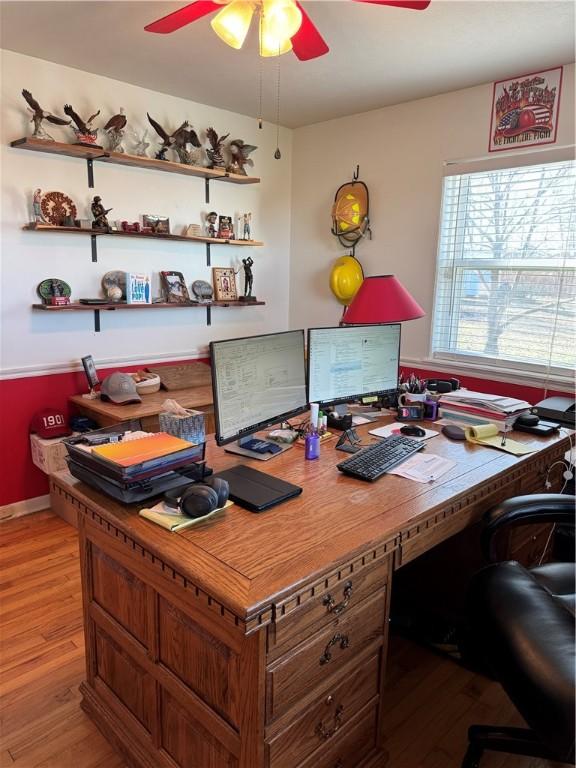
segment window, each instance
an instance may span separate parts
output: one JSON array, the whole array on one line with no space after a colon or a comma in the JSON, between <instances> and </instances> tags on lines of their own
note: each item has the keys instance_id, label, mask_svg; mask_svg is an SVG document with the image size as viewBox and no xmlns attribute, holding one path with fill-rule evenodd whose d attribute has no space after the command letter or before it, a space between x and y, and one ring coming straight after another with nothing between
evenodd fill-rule
<instances>
[{"instance_id":1,"label":"window","mask_svg":"<svg viewBox=\"0 0 576 768\"><path fill-rule=\"evenodd\" d=\"M475 362L522 370L545 371L561 375L574 368L576 361L575 327L576 317L576 265L575 240L576 162L566 161L449 176L444 179L432 336L432 355L437 358Z\"/></svg>"}]
</instances>

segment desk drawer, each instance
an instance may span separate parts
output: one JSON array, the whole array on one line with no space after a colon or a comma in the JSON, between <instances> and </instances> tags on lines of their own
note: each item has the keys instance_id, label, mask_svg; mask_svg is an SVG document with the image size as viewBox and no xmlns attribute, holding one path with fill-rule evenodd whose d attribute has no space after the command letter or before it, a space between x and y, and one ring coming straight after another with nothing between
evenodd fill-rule
<instances>
[{"instance_id":1,"label":"desk drawer","mask_svg":"<svg viewBox=\"0 0 576 768\"><path fill-rule=\"evenodd\" d=\"M286 729L269 741L268 745L269 763L270 768L293 768L311 753L323 745L328 745L348 726L351 719L359 710L378 694L379 686L379 653L363 660L355 669L328 690L324 690L304 713Z\"/></svg>"},{"instance_id":2,"label":"desk drawer","mask_svg":"<svg viewBox=\"0 0 576 768\"><path fill-rule=\"evenodd\" d=\"M385 624L386 590L381 590L341 618L337 618L288 655L270 665L267 670L267 721L270 722L314 689L316 685L323 682L357 659L359 654L372 642L382 639Z\"/></svg>"},{"instance_id":3,"label":"desk drawer","mask_svg":"<svg viewBox=\"0 0 576 768\"><path fill-rule=\"evenodd\" d=\"M377 723L377 705L373 704L366 707L347 728L343 729L341 733L332 742L321 747L313 753L306 761L299 764L297 768L357 768L365 764L364 761L376 753ZM385 765L380 761L377 765ZM369 765L373 765L372 760Z\"/></svg>"},{"instance_id":4,"label":"desk drawer","mask_svg":"<svg viewBox=\"0 0 576 768\"><path fill-rule=\"evenodd\" d=\"M269 634L269 643L268 652L270 658L277 658L313 632L332 622L334 618L344 616L373 592L386 586L389 576L389 561L387 557L377 565L354 572L351 566L343 566L341 570L329 577L320 584L313 586L306 594L306 599L301 595L291 597L276 605L276 618Z\"/></svg>"}]
</instances>

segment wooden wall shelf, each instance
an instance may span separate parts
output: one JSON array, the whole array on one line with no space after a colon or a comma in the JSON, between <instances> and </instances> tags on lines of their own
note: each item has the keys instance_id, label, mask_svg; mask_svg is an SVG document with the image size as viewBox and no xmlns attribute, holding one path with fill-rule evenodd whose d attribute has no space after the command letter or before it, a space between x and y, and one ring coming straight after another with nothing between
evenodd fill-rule
<instances>
[{"instance_id":1,"label":"wooden wall shelf","mask_svg":"<svg viewBox=\"0 0 576 768\"><path fill-rule=\"evenodd\" d=\"M100 147L94 147L76 144L46 141L31 137L26 137L10 142L11 147L20 149L79 158L88 161L88 171L89 187L94 187L93 172L93 160L99 160L105 162L189 176L204 178L206 185L206 203L209 203L209 182L214 179L230 183L246 185L259 183L261 178L231 173L222 169L212 169L133 155L126 153L109 152Z\"/></svg>"},{"instance_id":2,"label":"wooden wall shelf","mask_svg":"<svg viewBox=\"0 0 576 768\"><path fill-rule=\"evenodd\" d=\"M92 229L82 229L77 227L57 226L33 223L23 226L22 230L45 233L52 233L86 235L92 237L92 261L97 263L97 253L96 238L104 236L127 237L150 240L166 240L201 243L207 245L207 266L210 266L210 245L231 245L243 247L257 247L265 245L262 241L213 238L198 236L188 236L169 234L157 234L149 233L116 231L112 230L108 231Z\"/></svg>"},{"instance_id":3,"label":"wooden wall shelf","mask_svg":"<svg viewBox=\"0 0 576 768\"><path fill-rule=\"evenodd\" d=\"M242 308L265 305L264 301L245 302L241 301L213 301L209 304L191 303L169 303L135 304L119 303L91 304L73 303L62 305L32 304L34 310L54 312L89 311L94 312L94 332L100 332L100 311L147 310L170 309L206 309L206 325L211 326L211 311L212 307L233 308Z\"/></svg>"}]
</instances>

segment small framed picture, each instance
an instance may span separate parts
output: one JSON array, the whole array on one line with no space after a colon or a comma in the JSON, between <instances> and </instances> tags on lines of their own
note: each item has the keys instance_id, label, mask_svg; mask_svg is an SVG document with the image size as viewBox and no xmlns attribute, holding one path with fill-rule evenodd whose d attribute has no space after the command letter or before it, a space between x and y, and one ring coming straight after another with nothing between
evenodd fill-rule
<instances>
[{"instance_id":1,"label":"small framed picture","mask_svg":"<svg viewBox=\"0 0 576 768\"><path fill-rule=\"evenodd\" d=\"M89 355L82 358L81 359L84 370L88 384L89 388L92 390L100 383L93 358L91 355Z\"/></svg>"},{"instance_id":2,"label":"small framed picture","mask_svg":"<svg viewBox=\"0 0 576 768\"><path fill-rule=\"evenodd\" d=\"M142 217L142 226L156 234L170 234L170 223L168 217L145 214Z\"/></svg>"},{"instance_id":3,"label":"small framed picture","mask_svg":"<svg viewBox=\"0 0 576 768\"><path fill-rule=\"evenodd\" d=\"M213 270L213 279L215 299L218 301L224 301L229 300L234 301L238 299L237 289L236 284L235 273L232 268L219 268L215 267Z\"/></svg>"},{"instance_id":4,"label":"small framed picture","mask_svg":"<svg viewBox=\"0 0 576 768\"><path fill-rule=\"evenodd\" d=\"M229 216L219 215L219 223L217 237L221 239L233 239L234 236L233 231L232 218Z\"/></svg>"},{"instance_id":5,"label":"small framed picture","mask_svg":"<svg viewBox=\"0 0 576 768\"><path fill-rule=\"evenodd\" d=\"M183 303L190 302L190 298L186 284L182 273L174 271L160 271L161 278L166 300L169 303Z\"/></svg>"}]
</instances>

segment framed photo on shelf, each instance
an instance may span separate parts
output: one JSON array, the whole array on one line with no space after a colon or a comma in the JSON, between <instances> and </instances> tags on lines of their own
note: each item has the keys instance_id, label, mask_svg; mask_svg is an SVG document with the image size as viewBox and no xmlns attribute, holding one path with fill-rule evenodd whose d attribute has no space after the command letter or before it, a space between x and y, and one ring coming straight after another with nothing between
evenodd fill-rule
<instances>
[{"instance_id":1,"label":"framed photo on shelf","mask_svg":"<svg viewBox=\"0 0 576 768\"><path fill-rule=\"evenodd\" d=\"M182 273L175 271L160 271L162 285L165 297L167 303L185 303L190 302L190 298L186 284Z\"/></svg>"},{"instance_id":2,"label":"framed photo on shelf","mask_svg":"<svg viewBox=\"0 0 576 768\"><path fill-rule=\"evenodd\" d=\"M218 301L236 301L238 298L235 273L232 268L224 268L214 267L213 272L214 298Z\"/></svg>"},{"instance_id":3,"label":"framed photo on shelf","mask_svg":"<svg viewBox=\"0 0 576 768\"><path fill-rule=\"evenodd\" d=\"M84 370L88 384L90 390L92 390L100 383L94 361L92 355L87 355L81 359Z\"/></svg>"},{"instance_id":4,"label":"framed photo on shelf","mask_svg":"<svg viewBox=\"0 0 576 768\"><path fill-rule=\"evenodd\" d=\"M145 214L142 217L142 224L143 228L149 229L156 234L170 234L170 222L168 217Z\"/></svg>"}]
</instances>

